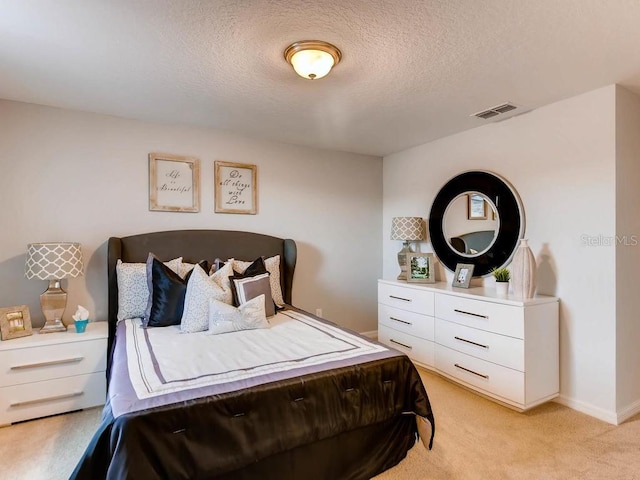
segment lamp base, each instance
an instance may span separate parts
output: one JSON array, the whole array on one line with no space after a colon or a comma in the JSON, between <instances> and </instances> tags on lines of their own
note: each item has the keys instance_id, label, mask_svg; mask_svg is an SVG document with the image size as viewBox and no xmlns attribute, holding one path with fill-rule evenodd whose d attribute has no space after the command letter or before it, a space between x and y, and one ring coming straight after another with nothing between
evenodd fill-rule
<instances>
[{"instance_id":1,"label":"lamp base","mask_svg":"<svg viewBox=\"0 0 640 480\"><path fill-rule=\"evenodd\" d=\"M39 331L39 333L43 334L45 333L62 332L67 330L66 326L59 320L50 322L48 320L43 327Z\"/></svg>"},{"instance_id":2,"label":"lamp base","mask_svg":"<svg viewBox=\"0 0 640 480\"><path fill-rule=\"evenodd\" d=\"M401 270L399 276L398 274L397 280L407 280L407 260L406 253L414 253L411 247L411 243L408 241L403 241L403 248L398 252L397 256L399 265Z\"/></svg>"},{"instance_id":3,"label":"lamp base","mask_svg":"<svg viewBox=\"0 0 640 480\"><path fill-rule=\"evenodd\" d=\"M41 308L45 317L45 324L39 333L49 333L66 331L66 327L61 320L66 307L67 297L67 293L62 289L60 280L49 280L49 284L48 288L40 297Z\"/></svg>"}]
</instances>

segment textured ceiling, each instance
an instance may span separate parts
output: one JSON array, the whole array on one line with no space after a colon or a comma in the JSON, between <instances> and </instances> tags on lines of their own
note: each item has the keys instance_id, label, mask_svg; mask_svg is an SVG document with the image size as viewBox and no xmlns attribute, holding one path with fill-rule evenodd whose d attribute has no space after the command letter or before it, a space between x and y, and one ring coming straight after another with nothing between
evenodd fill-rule
<instances>
[{"instance_id":1,"label":"textured ceiling","mask_svg":"<svg viewBox=\"0 0 640 480\"><path fill-rule=\"evenodd\" d=\"M468 115L506 101L533 108L616 82L640 95L640 0L250 0L0 0L0 98L153 121L208 126L261 138L323 148L377 155L387 154L486 123ZM342 49L343 59L329 76L316 82L298 78L283 58L283 51L291 42L314 38L330 42Z\"/></svg>"}]
</instances>

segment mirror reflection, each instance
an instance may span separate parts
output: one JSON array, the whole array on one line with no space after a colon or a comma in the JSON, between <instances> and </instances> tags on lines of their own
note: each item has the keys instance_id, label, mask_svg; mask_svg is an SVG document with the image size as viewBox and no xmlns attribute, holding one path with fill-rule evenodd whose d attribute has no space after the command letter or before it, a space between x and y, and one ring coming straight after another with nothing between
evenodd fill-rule
<instances>
[{"instance_id":1,"label":"mirror reflection","mask_svg":"<svg viewBox=\"0 0 640 480\"><path fill-rule=\"evenodd\" d=\"M443 233L450 248L461 255L467 257L474 257L482 254L490 248L496 239L500 225L496 207L488 197L478 192L466 192L453 199L447 207L443 219Z\"/></svg>"}]
</instances>

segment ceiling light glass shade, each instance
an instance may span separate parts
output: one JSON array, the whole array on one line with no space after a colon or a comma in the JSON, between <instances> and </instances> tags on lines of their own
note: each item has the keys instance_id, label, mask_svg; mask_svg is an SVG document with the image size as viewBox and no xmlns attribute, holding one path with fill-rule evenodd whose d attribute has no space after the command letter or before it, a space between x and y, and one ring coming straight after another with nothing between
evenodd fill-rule
<instances>
[{"instance_id":1,"label":"ceiling light glass shade","mask_svg":"<svg viewBox=\"0 0 640 480\"><path fill-rule=\"evenodd\" d=\"M298 75L304 78L313 80L321 78L327 75L335 65L337 65L341 58L341 52L334 46L328 43L320 41L304 41L294 43L287 48L284 53L286 60L291 64Z\"/></svg>"}]
</instances>

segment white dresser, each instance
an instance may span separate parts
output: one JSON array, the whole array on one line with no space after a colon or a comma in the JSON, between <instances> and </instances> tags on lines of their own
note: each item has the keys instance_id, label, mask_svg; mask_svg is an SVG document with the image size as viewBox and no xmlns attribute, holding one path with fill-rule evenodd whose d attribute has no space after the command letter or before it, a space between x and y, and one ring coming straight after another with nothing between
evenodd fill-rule
<instances>
[{"instance_id":1,"label":"white dresser","mask_svg":"<svg viewBox=\"0 0 640 480\"><path fill-rule=\"evenodd\" d=\"M556 397L559 393L559 323L558 298L542 296L527 300L517 299L511 296L499 297L494 290L481 287L465 289L454 288L444 283L425 285L383 280L378 283L379 313L378 335L380 341L406 353L419 365L435 370L444 376L488 397L519 410L526 410Z\"/></svg>"},{"instance_id":2,"label":"white dresser","mask_svg":"<svg viewBox=\"0 0 640 480\"><path fill-rule=\"evenodd\" d=\"M379 341L406 353L413 360L420 365L430 368L434 368L434 354L435 350L434 339L434 292L424 288L405 283L380 281L378 285L378 337Z\"/></svg>"},{"instance_id":3,"label":"white dresser","mask_svg":"<svg viewBox=\"0 0 640 480\"><path fill-rule=\"evenodd\" d=\"M0 342L0 425L6 425L14 422L101 405L105 403L106 389L107 322L91 322L84 333L76 333L73 325L65 332L39 334Z\"/></svg>"}]
</instances>

